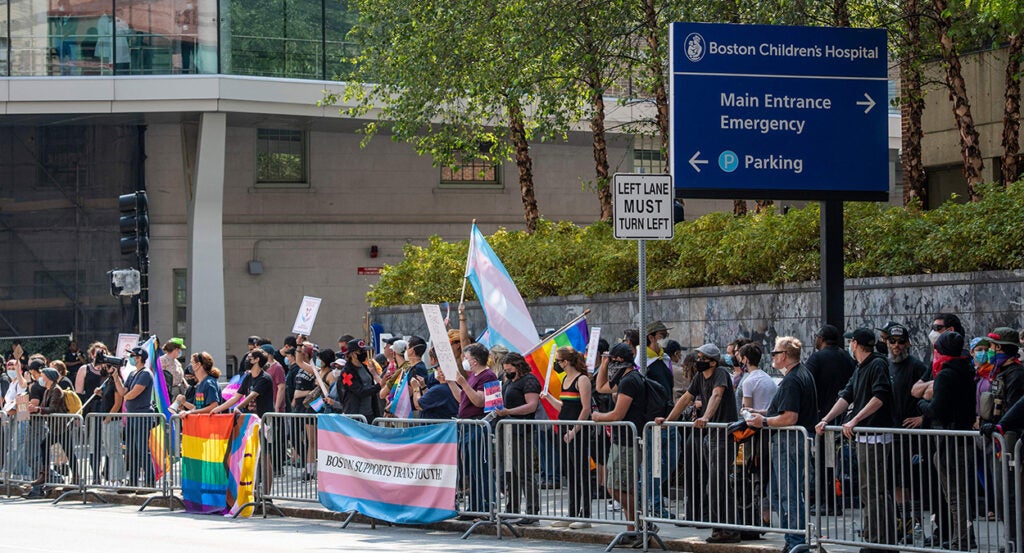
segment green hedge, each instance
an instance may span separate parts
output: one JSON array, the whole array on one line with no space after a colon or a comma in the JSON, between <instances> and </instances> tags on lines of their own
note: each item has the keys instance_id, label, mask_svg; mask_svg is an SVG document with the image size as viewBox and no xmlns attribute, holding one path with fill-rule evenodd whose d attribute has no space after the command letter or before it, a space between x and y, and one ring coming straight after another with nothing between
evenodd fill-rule
<instances>
[{"instance_id":1,"label":"green hedge","mask_svg":"<svg viewBox=\"0 0 1024 553\"><path fill-rule=\"evenodd\" d=\"M904 208L871 203L845 203L845 273L848 278L1024 268L1024 180L1005 188L993 185L982 187L983 200L964 204L950 201L935 210L925 211L914 205ZM727 213L714 213L676 225L673 241L648 241L648 286L650 290L706 286L807 281L819 278L819 205L812 204L780 214L771 209L760 214L737 217ZM637 243L615 240L609 223L596 223L583 228L567 222L541 221L533 234L500 230L487 239L526 298L620 292L637 289ZM434 235L427 246L406 245L402 262L384 268L379 282L367 295L373 307L458 300L469 240L449 243ZM470 287L466 298L474 297Z\"/></svg>"}]
</instances>

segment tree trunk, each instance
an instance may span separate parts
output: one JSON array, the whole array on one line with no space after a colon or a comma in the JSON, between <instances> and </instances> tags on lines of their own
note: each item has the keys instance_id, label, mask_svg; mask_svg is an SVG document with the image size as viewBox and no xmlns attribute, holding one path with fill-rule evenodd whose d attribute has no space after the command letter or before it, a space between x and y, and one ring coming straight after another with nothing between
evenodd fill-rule
<instances>
[{"instance_id":1,"label":"tree trunk","mask_svg":"<svg viewBox=\"0 0 1024 553\"><path fill-rule=\"evenodd\" d=\"M837 27L851 27L850 15L847 0L834 0L833 7L834 25Z\"/></svg>"},{"instance_id":2,"label":"tree trunk","mask_svg":"<svg viewBox=\"0 0 1024 553\"><path fill-rule=\"evenodd\" d=\"M592 91L592 107L594 111L590 124L593 137L593 153L595 164L597 191L600 207L600 220L611 222L612 218L612 196L610 187L609 170L605 126L605 104L602 89L595 87ZM600 77L596 77L599 82Z\"/></svg>"},{"instance_id":3,"label":"tree trunk","mask_svg":"<svg viewBox=\"0 0 1024 553\"><path fill-rule=\"evenodd\" d=\"M664 173L669 173L668 147L669 133L669 111L665 71L663 65L663 57L660 47L660 37L663 30L658 26L657 11L654 0L643 0L644 20L648 50L648 68L651 74L653 87L650 92L654 94L656 109L656 121L661 137L661 149Z\"/></svg>"},{"instance_id":4,"label":"tree trunk","mask_svg":"<svg viewBox=\"0 0 1024 553\"><path fill-rule=\"evenodd\" d=\"M961 152L964 164L963 173L967 183L968 195L972 202L980 199L976 186L982 182L982 172L984 167L978 132L974 123L961 64L954 40L950 33L952 26L952 18L945 13L949 6L947 0L933 0L936 16L937 30L943 58L946 66L946 81L949 91L949 96L960 137Z\"/></svg>"},{"instance_id":5,"label":"tree trunk","mask_svg":"<svg viewBox=\"0 0 1024 553\"><path fill-rule=\"evenodd\" d=\"M532 172L532 160L529 150L529 144L527 138L522 108L518 101L509 99L508 104L508 112L510 123L510 131L511 139L515 148L515 159L519 172L519 182L527 230L530 234L535 231L539 213L535 193Z\"/></svg>"},{"instance_id":6,"label":"tree trunk","mask_svg":"<svg viewBox=\"0 0 1024 553\"><path fill-rule=\"evenodd\" d=\"M744 200L734 200L734 206L733 210L734 216L738 216L737 217L746 215L748 211L747 202Z\"/></svg>"},{"instance_id":7,"label":"tree trunk","mask_svg":"<svg viewBox=\"0 0 1024 553\"><path fill-rule=\"evenodd\" d=\"M1004 110L1002 140L1003 154L1001 162L1002 183L1004 186L1016 181L1020 175L1020 169L1017 160L1020 149L1019 138L1021 99L1021 90L1019 78L1022 56L1024 56L1024 32L1011 35L1007 52L1008 57L1005 77Z\"/></svg>"},{"instance_id":8,"label":"tree trunk","mask_svg":"<svg viewBox=\"0 0 1024 553\"><path fill-rule=\"evenodd\" d=\"M903 55L900 63L902 136L903 200L905 206L916 198L924 209L928 206L928 194L922 156L922 142L923 134L922 117L925 106L925 101L921 92L922 80L919 58L921 47L920 16L918 0L905 0L903 17L907 25L907 29Z\"/></svg>"},{"instance_id":9,"label":"tree trunk","mask_svg":"<svg viewBox=\"0 0 1024 553\"><path fill-rule=\"evenodd\" d=\"M764 211L769 207L774 205L774 200L756 200L755 205L755 213L760 213Z\"/></svg>"}]
</instances>

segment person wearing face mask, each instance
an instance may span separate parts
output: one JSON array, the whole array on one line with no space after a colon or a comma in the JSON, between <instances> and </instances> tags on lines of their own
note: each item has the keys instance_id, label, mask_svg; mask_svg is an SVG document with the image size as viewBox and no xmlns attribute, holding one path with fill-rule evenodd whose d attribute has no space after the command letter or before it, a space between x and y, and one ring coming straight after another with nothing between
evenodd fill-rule
<instances>
[{"instance_id":1,"label":"person wearing face mask","mask_svg":"<svg viewBox=\"0 0 1024 553\"><path fill-rule=\"evenodd\" d=\"M708 422L729 423L737 420L738 416L730 371L723 367L720 349L714 344L708 343L697 348L697 371L688 390L676 403L667 417L654 419L657 424L678 419L686 408L698 396L706 400L705 412L694 423L697 428L705 428ZM736 519L732 496L729 492L729 474L732 469L732 443L725 432L713 431L705 434L702 451L705 457L707 482L704 511L709 514L708 522L719 524L734 524ZM731 530L715 529L706 541L710 543L738 543L741 539L740 533Z\"/></svg>"},{"instance_id":2,"label":"person wearing face mask","mask_svg":"<svg viewBox=\"0 0 1024 553\"><path fill-rule=\"evenodd\" d=\"M409 383L413 402L413 407L422 419L449 419L457 416L459 406L458 399L452 393L446 383L443 373L438 366L435 350L431 348L429 352L429 356L433 370L426 379L412 378Z\"/></svg>"},{"instance_id":3,"label":"person wearing face mask","mask_svg":"<svg viewBox=\"0 0 1024 553\"><path fill-rule=\"evenodd\" d=\"M223 403L216 406L210 413L214 414L227 412L235 407L238 411L254 413L261 417L269 412L273 412L273 382L265 370L265 366L269 363L269 357L266 352L258 348L250 351L247 355L249 368L241 382L237 393Z\"/></svg>"},{"instance_id":4,"label":"person wearing face mask","mask_svg":"<svg viewBox=\"0 0 1024 553\"><path fill-rule=\"evenodd\" d=\"M635 368L633 348L626 341L614 345L597 370L596 389L601 394L615 394L611 411L591 413L591 420L598 422L630 421L639 433L646 423L644 403L647 394L642 375ZM634 492L638 489L639 475L634 456L635 437L618 427L613 427L605 465L606 469L605 486L612 498L621 504L623 513L627 520L635 520ZM638 546L643 541L634 526L627 526L627 534L619 539L618 546ZM603 433L603 429L597 429L597 433Z\"/></svg>"},{"instance_id":5,"label":"person wearing face mask","mask_svg":"<svg viewBox=\"0 0 1024 553\"><path fill-rule=\"evenodd\" d=\"M97 485L101 484L101 479L110 485L120 485L126 477L126 471L121 423L121 419L115 416L121 412L124 397L113 382L114 374L120 368L107 364L98 365L103 378L101 382L92 392L98 398L91 401L97 405L96 413L107 413L111 415L100 419L99 436L100 446L93 460L93 484ZM100 462L104 463L100 471Z\"/></svg>"},{"instance_id":6,"label":"person wearing face mask","mask_svg":"<svg viewBox=\"0 0 1024 553\"><path fill-rule=\"evenodd\" d=\"M462 372L458 375L455 382L447 381L448 386L454 395L459 397L458 419L482 419L484 415L484 387L486 383L496 381L497 378L487 365L489 350L480 343L472 343L463 348ZM485 450L483 443L486 435L479 426L465 426L459 439L461 472L467 474L469 489L469 495L466 511L485 513L490 511L490 505L494 495L487 477L487 456L483 454Z\"/></svg>"},{"instance_id":7,"label":"person wearing face mask","mask_svg":"<svg viewBox=\"0 0 1024 553\"><path fill-rule=\"evenodd\" d=\"M362 414L366 419L367 423L372 424L374 420L382 414L381 406L378 397L381 386L380 376L368 367L368 354L364 341L357 339L352 339L346 345L346 363L339 380L338 392L342 406L342 412L346 414Z\"/></svg>"},{"instance_id":8,"label":"person wearing face mask","mask_svg":"<svg viewBox=\"0 0 1024 553\"><path fill-rule=\"evenodd\" d=\"M749 339L741 337L727 344L726 352L722 357L724 367L732 372L733 385L737 398L742 397L742 381L746 374L744 364L740 362L736 359L739 349L752 342Z\"/></svg>"},{"instance_id":9,"label":"person wearing face mask","mask_svg":"<svg viewBox=\"0 0 1024 553\"><path fill-rule=\"evenodd\" d=\"M671 360L664 350L671 328L665 326L662 321L655 321L647 325L646 339L647 343L647 368L645 376L659 383L668 392L673 389L674 379L670 366ZM662 476L658 478L653 478L649 486L649 490L652 512L663 518L675 518L674 514L668 511L663 505L663 494L662 483L671 481L678 459L680 445L679 440L679 432L675 429L659 429L662 434L661 449Z\"/></svg>"},{"instance_id":10,"label":"person wearing face mask","mask_svg":"<svg viewBox=\"0 0 1024 553\"><path fill-rule=\"evenodd\" d=\"M535 480L537 470L532 443L532 432L537 427L511 426L511 466L507 467L505 487L505 512L535 515L540 512L538 489ZM541 385L522 356L516 353L507 355L502 372L507 378L502 391L504 408L495 410L495 415L499 417L520 420L535 420L540 403ZM564 371L568 365L566 361L575 352L570 348L558 348L555 362ZM539 523L535 518L523 518L515 523L521 525L533 525ZM525 510L520 512L521 500L525 495Z\"/></svg>"},{"instance_id":11,"label":"person wearing face mask","mask_svg":"<svg viewBox=\"0 0 1024 553\"><path fill-rule=\"evenodd\" d=\"M881 544L896 544L896 532L895 505L889 491L894 486L889 477L892 469L890 465L892 434L855 434L855 427L888 428L893 426L893 394L887 359L876 352L874 331L867 328L859 328L845 335L851 339L851 347L858 366L831 409L815 427L817 434L823 434L828 423L852 406L853 416L843 425L842 432L847 439L856 440L857 465L861 499L863 537L865 541ZM870 549L864 553L875 553Z\"/></svg>"},{"instance_id":12,"label":"person wearing face mask","mask_svg":"<svg viewBox=\"0 0 1024 553\"><path fill-rule=\"evenodd\" d=\"M39 477L31 483L32 489L28 497L42 497L42 490L38 487L46 482L49 465L49 448L51 444L65 442L62 438L66 433L63 429L65 421L56 420L37 425L37 430L34 434L39 441L36 445L39 450L36 454L37 463L35 472ZM34 405L30 412L39 415L50 415L67 413L62 390L57 384L61 379L58 371L50 367L43 368L36 366L37 361L33 361L29 364L32 372L38 374L36 385L42 388L43 394L38 404Z\"/></svg>"},{"instance_id":13,"label":"person wearing face mask","mask_svg":"<svg viewBox=\"0 0 1024 553\"><path fill-rule=\"evenodd\" d=\"M963 326L958 316L950 313L941 313L936 315L928 334L929 342L933 347L941 333L952 332L956 332L962 336L966 336ZM931 371L926 371L925 377L914 384L912 389L912 393L915 398L932 399L932 383ZM964 356L970 355L965 349ZM932 353L934 356L934 349Z\"/></svg>"},{"instance_id":14,"label":"person wearing face mask","mask_svg":"<svg viewBox=\"0 0 1024 553\"><path fill-rule=\"evenodd\" d=\"M798 339L789 336L776 338L774 351L771 352L772 366L784 375L764 415L757 413L747 423L754 428L802 426L811 437L817 417L817 393L813 377L808 369L800 363L802 344ZM772 503L779 515L782 525L787 528L802 528L805 524L805 502L802 496L804 474L807 469L804 465L805 440L796 432L776 432L770 434L772 466ZM805 543L804 534L785 534L785 551L789 551Z\"/></svg>"}]
</instances>

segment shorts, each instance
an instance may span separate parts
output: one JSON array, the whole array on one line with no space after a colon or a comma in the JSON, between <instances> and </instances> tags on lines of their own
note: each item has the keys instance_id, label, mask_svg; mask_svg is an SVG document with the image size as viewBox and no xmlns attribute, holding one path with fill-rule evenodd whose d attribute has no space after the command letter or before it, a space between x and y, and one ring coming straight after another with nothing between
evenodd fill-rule
<instances>
[{"instance_id":1,"label":"shorts","mask_svg":"<svg viewBox=\"0 0 1024 553\"><path fill-rule=\"evenodd\" d=\"M638 475L632 446L615 443L611 443L607 461L607 476L606 487L625 492L635 491L638 480Z\"/></svg>"}]
</instances>

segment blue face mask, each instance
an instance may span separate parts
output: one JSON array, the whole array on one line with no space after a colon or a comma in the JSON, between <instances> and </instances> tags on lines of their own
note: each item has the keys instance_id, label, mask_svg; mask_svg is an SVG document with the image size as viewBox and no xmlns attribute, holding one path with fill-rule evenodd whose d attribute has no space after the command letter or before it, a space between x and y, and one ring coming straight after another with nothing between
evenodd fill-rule
<instances>
[{"instance_id":1,"label":"blue face mask","mask_svg":"<svg viewBox=\"0 0 1024 553\"><path fill-rule=\"evenodd\" d=\"M987 351L979 351L974 353L974 358L975 364L979 366L985 364L988 359L988 355Z\"/></svg>"},{"instance_id":2,"label":"blue face mask","mask_svg":"<svg viewBox=\"0 0 1024 553\"><path fill-rule=\"evenodd\" d=\"M734 361L732 355L731 355L727 353L723 356L725 364L729 366L735 366Z\"/></svg>"}]
</instances>

